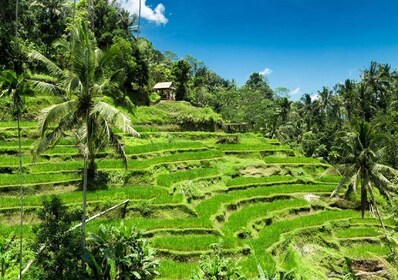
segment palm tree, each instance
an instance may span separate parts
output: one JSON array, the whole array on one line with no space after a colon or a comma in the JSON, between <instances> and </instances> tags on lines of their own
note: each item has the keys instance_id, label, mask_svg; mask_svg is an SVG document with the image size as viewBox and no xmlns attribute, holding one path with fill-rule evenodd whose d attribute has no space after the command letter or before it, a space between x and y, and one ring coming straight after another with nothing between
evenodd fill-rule
<instances>
[{"instance_id":1,"label":"palm tree","mask_svg":"<svg viewBox=\"0 0 398 280\"><path fill-rule=\"evenodd\" d=\"M360 204L362 219L368 204L371 211L375 210L377 216L383 228L384 226L378 207L375 200L374 187L389 201L391 193L397 193L397 189L394 187L388 177L398 175L398 171L392 168L379 163L384 151L383 143L384 139L381 135L376 133L374 129L369 123L362 121L358 125L353 134L349 134L347 138L348 150L347 148L346 162L342 167L344 177L338 185L332 195L333 196L338 192L341 187L349 183L348 192L356 191L360 185L361 193L361 200Z\"/></svg>"},{"instance_id":2,"label":"palm tree","mask_svg":"<svg viewBox=\"0 0 398 280\"><path fill-rule=\"evenodd\" d=\"M366 87L370 92L372 99L371 101L375 104L377 104L381 109L386 110L388 101L388 91L390 83L388 81L390 74L390 66L386 64L379 64L373 61L372 60L370 67L363 72L363 80Z\"/></svg>"},{"instance_id":3,"label":"palm tree","mask_svg":"<svg viewBox=\"0 0 398 280\"><path fill-rule=\"evenodd\" d=\"M288 120L288 116L291 109L291 106L293 102L291 101L286 97L285 97L281 99L280 98L279 105L279 110L282 123L282 124L286 124L287 120Z\"/></svg>"},{"instance_id":4,"label":"palm tree","mask_svg":"<svg viewBox=\"0 0 398 280\"><path fill-rule=\"evenodd\" d=\"M314 105L310 94L307 93L303 95L300 100L304 106L302 108L303 114L305 118L307 125L307 130L311 130L312 126L312 122Z\"/></svg>"},{"instance_id":5,"label":"palm tree","mask_svg":"<svg viewBox=\"0 0 398 280\"><path fill-rule=\"evenodd\" d=\"M358 101L358 95L357 97L356 87L355 83L351 80L347 79L344 83L345 84L339 84L338 87L337 91L339 95L342 99L342 101L349 123L353 118L353 116L357 114L356 113L357 108L355 105Z\"/></svg>"},{"instance_id":6,"label":"palm tree","mask_svg":"<svg viewBox=\"0 0 398 280\"><path fill-rule=\"evenodd\" d=\"M117 73L111 71L106 66L118 52L113 47L109 51L104 52L97 48L91 39L93 36L83 22L80 26L70 25L74 41L72 45L66 42L58 42L57 46L61 47L70 52L71 70L64 70L38 52L33 51L29 54L30 58L41 62L46 67L50 74L57 82L53 84L42 80L36 80L34 84L36 90L48 92L65 92L68 101L43 109L38 118L40 137L33 154L38 155L48 148L56 144L59 139L68 131L74 132L80 142L80 148L84 159L82 233L82 246L85 246L86 195L88 178L94 176L96 154L106 146L112 146L122 159L127 168L127 159L123 147L112 128L116 128L135 137L140 136L133 128L129 118L113 106L99 100L100 96L119 93L119 84L114 79Z\"/></svg>"},{"instance_id":7,"label":"palm tree","mask_svg":"<svg viewBox=\"0 0 398 280\"><path fill-rule=\"evenodd\" d=\"M27 94L30 90L29 85L27 81L23 75L17 75L15 71L9 70L4 70L0 75L0 98L7 95L12 97L13 101L13 113L17 120L18 142L19 171L20 185L20 260L20 274L22 270L22 250L23 228L23 216L24 212L23 205L23 188L22 161L21 138L21 133L20 124L21 116L24 104L23 100L23 96ZM21 274L20 277L21 280Z\"/></svg>"}]
</instances>

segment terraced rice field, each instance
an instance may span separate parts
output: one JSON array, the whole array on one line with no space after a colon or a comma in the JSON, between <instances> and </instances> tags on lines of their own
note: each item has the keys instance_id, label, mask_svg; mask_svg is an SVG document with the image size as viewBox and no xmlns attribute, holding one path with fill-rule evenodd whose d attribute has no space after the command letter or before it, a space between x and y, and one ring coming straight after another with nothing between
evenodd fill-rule
<instances>
[{"instance_id":1,"label":"terraced rice field","mask_svg":"<svg viewBox=\"0 0 398 280\"><path fill-rule=\"evenodd\" d=\"M326 279L330 268L323 266L319 254L320 250L314 251L301 249L323 245L324 250L329 250L328 244L333 244L334 256L341 257L362 258L385 254L389 251L383 244L383 235L377 220L369 217L361 220L359 211L340 209L332 206L335 200L328 198L341 178L330 170L330 166L316 159L300 156L298 152L273 140L264 139L261 135L249 134L235 135L240 139L239 144L217 144L219 137L231 137L223 133L191 132L143 132L141 140L123 136L129 166L126 170L111 150L105 150L97 160L98 170L107 176L107 181L88 193L89 216L129 198L127 210L123 218L119 209L88 224L88 231L95 231L101 223L107 225L119 225L122 220L125 225L144 229L153 247L157 249L161 262L160 279L188 279L195 268L201 255L211 253L211 244L221 242L226 253L239 260L246 274L253 279L257 276L257 264L268 270L276 269L285 270L295 268L307 279ZM24 197L24 203L29 220L24 229L25 238L33 238L32 226L39 221L34 214L40 206L43 197L57 193L72 209L79 209L81 201L80 185L83 165L74 138L67 138L41 156L33 164L30 152L36 133L34 123L23 123L22 136ZM18 231L19 187L16 131L14 123L0 123L0 235L5 236ZM317 271L300 271L300 262L320 262Z\"/></svg>"}]
</instances>

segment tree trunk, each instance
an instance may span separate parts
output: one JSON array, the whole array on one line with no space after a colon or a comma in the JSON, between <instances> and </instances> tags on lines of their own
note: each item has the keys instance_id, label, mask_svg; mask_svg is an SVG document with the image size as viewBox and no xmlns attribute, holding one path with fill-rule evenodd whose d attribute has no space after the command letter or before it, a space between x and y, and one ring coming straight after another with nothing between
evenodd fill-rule
<instances>
[{"instance_id":1,"label":"tree trunk","mask_svg":"<svg viewBox=\"0 0 398 280\"><path fill-rule=\"evenodd\" d=\"M24 214L23 193L23 182L22 157L21 142L20 113L20 109L18 106L17 119L18 141L18 145L19 167L19 172L20 194L20 249L19 247L20 253L19 251L20 257L20 269L19 276L20 274L20 279L22 279L22 267L23 245L23 218ZM18 94L17 92L14 94Z\"/></svg>"},{"instance_id":2,"label":"tree trunk","mask_svg":"<svg viewBox=\"0 0 398 280\"><path fill-rule=\"evenodd\" d=\"M82 219L81 236L82 248L84 251L85 247L85 243L86 221L86 208L87 192L88 174L88 170L89 152L90 154L89 148L88 150L89 145L91 130L89 126L89 112L87 108L85 118L87 132L86 147L88 151L88 155L84 155L84 173L83 178L82 199Z\"/></svg>"},{"instance_id":3,"label":"tree trunk","mask_svg":"<svg viewBox=\"0 0 398 280\"><path fill-rule=\"evenodd\" d=\"M20 126L20 109L19 98L17 97L18 104L15 104L17 109L17 119L18 141L18 146L19 166L19 170L20 192L20 245L19 252L20 256L19 265L19 276L22 280L22 265L23 247L22 243L23 239L23 215L24 211L23 206L23 188L22 165L21 139ZM19 33L18 35L19 16L19 0L16 0L15 13L15 43L17 47L17 51L19 51L18 42ZM15 90L15 95L19 94L18 86ZM18 74L18 67L15 67L15 73ZM16 99L14 95L14 103Z\"/></svg>"},{"instance_id":4,"label":"tree trunk","mask_svg":"<svg viewBox=\"0 0 398 280\"><path fill-rule=\"evenodd\" d=\"M361 172L362 174L361 191L361 210L362 218L364 218L365 210L366 212L367 198L367 189L369 180L368 179L367 172L362 170Z\"/></svg>"}]
</instances>

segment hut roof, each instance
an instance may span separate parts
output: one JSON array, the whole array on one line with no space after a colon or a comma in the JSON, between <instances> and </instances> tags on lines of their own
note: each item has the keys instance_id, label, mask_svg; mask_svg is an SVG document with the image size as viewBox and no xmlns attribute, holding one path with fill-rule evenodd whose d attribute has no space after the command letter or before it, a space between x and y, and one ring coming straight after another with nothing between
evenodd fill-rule
<instances>
[{"instance_id":1,"label":"hut roof","mask_svg":"<svg viewBox=\"0 0 398 280\"><path fill-rule=\"evenodd\" d=\"M172 87L172 82L160 82L162 83L158 83L152 88L156 90L157 89L174 89L173 85Z\"/></svg>"}]
</instances>

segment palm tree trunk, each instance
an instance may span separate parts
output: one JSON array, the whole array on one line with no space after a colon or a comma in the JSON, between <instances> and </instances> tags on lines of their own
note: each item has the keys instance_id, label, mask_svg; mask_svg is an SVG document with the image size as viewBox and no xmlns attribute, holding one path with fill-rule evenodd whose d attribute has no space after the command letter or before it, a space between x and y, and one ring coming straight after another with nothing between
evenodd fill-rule
<instances>
[{"instance_id":1,"label":"palm tree trunk","mask_svg":"<svg viewBox=\"0 0 398 280\"><path fill-rule=\"evenodd\" d=\"M143 0L139 0L139 9L138 22L137 37L138 39L140 34L141 18L141 7L142 3L140 2Z\"/></svg>"},{"instance_id":2,"label":"palm tree trunk","mask_svg":"<svg viewBox=\"0 0 398 280\"><path fill-rule=\"evenodd\" d=\"M84 170L83 181L82 200L82 218L81 237L82 248L84 251L85 247L85 240L86 220L86 210L87 190L88 164L88 160L86 156L85 155L84 162Z\"/></svg>"},{"instance_id":3,"label":"palm tree trunk","mask_svg":"<svg viewBox=\"0 0 398 280\"><path fill-rule=\"evenodd\" d=\"M22 158L21 142L20 123L20 104L17 104L17 119L18 141L18 145L19 167L19 172L20 194L20 233L19 260L19 279L22 279L22 271L23 267L22 266L23 246L22 241L23 243L23 218L24 214L23 195L23 191ZM16 0L15 13L15 42L17 45L17 50L19 50L18 45L18 41L19 33L18 35L19 15L19 0ZM17 87L15 94L19 94ZM15 69L16 74L18 69ZM14 101L15 103L15 96ZM18 99L19 102L19 98Z\"/></svg>"},{"instance_id":4,"label":"palm tree trunk","mask_svg":"<svg viewBox=\"0 0 398 280\"><path fill-rule=\"evenodd\" d=\"M20 117L20 113L18 110L17 115L17 120L18 140L18 146L19 166L19 173L20 193L20 249L19 247L20 253L19 251L20 257L20 270L19 274L20 278L18 279L22 279L22 271L23 267L22 266L23 246L22 242L23 240L23 221L24 213L23 192L23 176L22 171L23 173L22 164L22 159L21 138Z\"/></svg>"},{"instance_id":5,"label":"palm tree trunk","mask_svg":"<svg viewBox=\"0 0 398 280\"><path fill-rule=\"evenodd\" d=\"M368 178L366 171L361 171L362 175L361 190L361 212L362 218L364 218L365 210L366 212L367 198L367 189L369 181Z\"/></svg>"},{"instance_id":6,"label":"palm tree trunk","mask_svg":"<svg viewBox=\"0 0 398 280\"><path fill-rule=\"evenodd\" d=\"M86 224L86 214L87 194L88 172L88 165L89 157L87 153L85 156L84 154L84 173L83 178L82 199L82 218L81 237L82 249L84 250L85 248ZM86 147L88 150L90 136L89 119L89 112L87 108L85 119L86 123L87 135L86 143Z\"/></svg>"}]
</instances>

